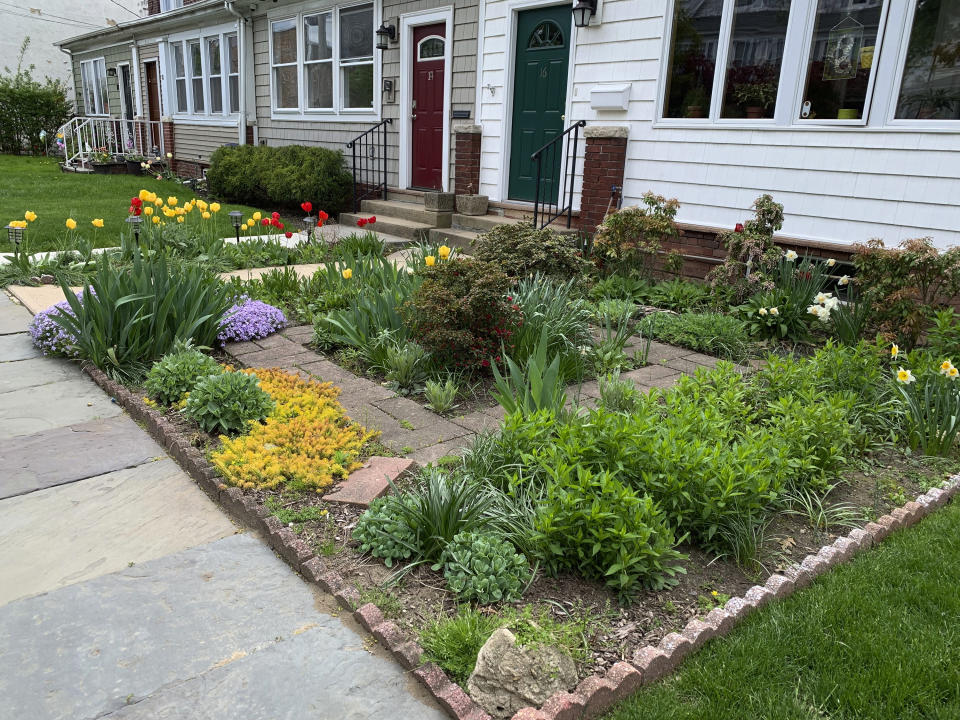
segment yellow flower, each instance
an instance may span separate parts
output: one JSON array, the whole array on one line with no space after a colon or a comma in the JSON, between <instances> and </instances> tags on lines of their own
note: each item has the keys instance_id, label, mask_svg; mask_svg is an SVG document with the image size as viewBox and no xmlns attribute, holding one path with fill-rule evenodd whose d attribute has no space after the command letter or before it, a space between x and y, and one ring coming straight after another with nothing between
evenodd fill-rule
<instances>
[{"instance_id":1,"label":"yellow flower","mask_svg":"<svg viewBox=\"0 0 960 720\"><path fill-rule=\"evenodd\" d=\"M143 214L149 217L149 216L153 215L154 211L153 207L147 206L143 208Z\"/></svg>"},{"instance_id":2,"label":"yellow flower","mask_svg":"<svg viewBox=\"0 0 960 720\"><path fill-rule=\"evenodd\" d=\"M348 280L352 278L352 269L348 268L345 268L342 272L342 277L347 280Z\"/></svg>"},{"instance_id":3,"label":"yellow flower","mask_svg":"<svg viewBox=\"0 0 960 720\"><path fill-rule=\"evenodd\" d=\"M173 156L171 152L167 152L166 155L167 159L172 159Z\"/></svg>"},{"instance_id":4,"label":"yellow flower","mask_svg":"<svg viewBox=\"0 0 960 720\"><path fill-rule=\"evenodd\" d=\"M155 216L152 218L152 222L155 224L159 224L161 221L159 217L160 216Z\"/></svg>"},{"instance_id":5,"label":"yellow flower","mask_svg":"<svg viewBox=\"0 0 960 720\"><path fill-rule=\"evenodd\" d=\"M101 218L96 218L91 221L91 223L94 227L99 228L103 228L104 226L104 220Z\"/></svg>"},{"instance_id":6,"label":"yellow flower","mask_svg":"<svg viewBox=\"0 0 960 720\"><path fill-rule=\"evenodd\" d=\"M897 375L897 381L902 384L909 384L914 382L915 378L910 370L899 367Z\"/></svg>"},{"instance_id":7,"label":"yellow flower","mask_svg":"<svg viewBox=\"0 0 960 720\"><path fill-rule=\"evenodd\" d=\"M248 226L246 223L242 223L240 227L241 230L246 231L248 230Z\"/></svg>"},{"instance_id":8,"label":"yellow flower","mask_svg":"<svg viewBox=\"0 0 960 720\"><path fill-rule=\"evenodd\" d=\"M898 345L894 343L891 348L890 352L891 358L897 358L899 355L899 349Z\"/></svg>"},{"instance_id":9,"label":"yellow flower","mask_svg":"<svg viewBox=\"0 0 960 720\"><path fill-rule=\"evenodd\" d=\"M253 220L258 222L262 219L262 214L258 211L253 214Z\"/></svg>"},{"instance_id":10,"label":"yellow flower","mask_svg":"<svg viewBox=\"0 0 960 720\"><path fill-rule=\"evenodd\" d=\"M449 257L451 252L451 248L445 245L439 246L438 253L439 257L443 260L445 260Z\"/></svg>"},{"instance_id":11,"label":"yellow flower","mask_svg":"<svg viewBox=\"0 0 960 720\"><path fill-rule=\"evenodd\" d=\"M960 372L956 367L951 367L949 371L947 372L947 376L951 378L956 378Z\"/></svg>"},{"instance_id":12,"label":"yellow flower","mask_svg":"<svg viewBox=\"0 0 960 720\"><path fill-rule=\"evenodd\" d=\"M185 215L188 210L183 207L179 207L175 209L175 213L177 216L181 216Z\"/></svg>"},{"instance_id":13,"label":"yellow flower","mask_svg":"<svg viewBox=\"0 0 960 720\"><path fill-rule=\"evenodd\" d=\"M169 196L166 201L167 205L174 206L178 205L178 198L174 196Z\"/></svg>"},{"instance_id":14,"label":"yellow flower","mask_svg":"<svg viewBox=\"0 0 960 720\"><path fill-rule=\"evenodd\" d=\"M945 375L948 375L951 369L955 368L950 360L946 360L941 363L940 372Z\"/></svg>"},{"instance_id":15,"label":"yellow flower","mask_svg":"<svg viewBox=\"0 0 960 720\"><path fill-rule=\"evenodd\" d=\"M246 220L246 224L250 227L253 227L255 220L251 217Z\"/></svg>"},{"instance_id":16,"label":"yellow flower","mask_svg":"<svg viewBox=\"0 0 960 720\"><path fill-rule=\"evenodd\" d=\"M68 218L65 222L66 227L70 230L72 230L76 229L77 225L76 221L72 218Z\"/></svg>"},{"instance_id":17,"label":"yellow flower","mask_svg":"<svg viewBox=\"0 0 960 720\"><path fill-rule=\"evenodd\" d=\"M145 189L141 189L138 194L138 198L142 201L147 201L150 197L150 192Z\"/></svg>"},{"instance_id":18,"label":"yellow flower","mask_svg":"<svg viewBox=\"0 0 960 720\"><path fill-rule=\"evenodd\" d=\"M844 286L848 285L850 281L850 277L846 275L843 275L838 281L838 285L840 286Z\"/></svg>"},{"instance_id":19,"label":"yellow flower","mask_svg":"<svg viewBox=\"0 0 960 720\"><path fill-rule=\"evenodd\" d=\"M826 261L826 265L829 269L830 268L834 267L836 264L836 260L831 258Z\"/></svg>"},{"instance_id":20,"label":"yellow flower","mask_svg":"<svg viewBox=\"0 0 960 720\"><path fill-rule=\"evenodd\" d=\"M206 220L206 219L210 219L212 216L210 212L204 211L202 213L202 218Z\"/></svg>"},{"instance_id":21,"label":"yellow flower","mask_svg":"<svg viewBox=\"0 0 960 720\"><path fill-rule=\"evenodd\" d=\"M162 198L158 197L153 197L155 198L151 201L158 207L163 205L164 203Z\"/></svg>"},{"instance_id":22,"label":"yellow flower","mask_svg":"<svg viewBox=\"0 0 960 720\"><path fill-rule=\"evenodd\" d=\"M220 204L216 202L209 204L209 208L212 213L216 213L219 212L220 208Z\"/></svg>"},{"instance_id":23,"label":"yellow flower","mask_svg":"<svg viewBox=\"0 0 960 720\"><path fill-rule=\"evenodd\" d=\"M714 597L717 597L718 595L718 591L714 590L715 591L711 591L711 595Z\"/></svg>"},{"instance_id":24,"label":"yellow flower","mask_svg":"<svg viewBox=\"0 0 960 720\"><path fill-rule=\"evenodd\" d=\"M32 222L36 220L37 216L35 212L31 211L26 211L24 215L24 217L27 221Z\"/></svg>"},{"instance_id":25,"label":"yellow flower","mask_svg":"<svg viewBox=\"0 0 960 720\"><path fill-rule=\"evenodd\" d=\"M180 223L184 222L184 217L181 215L180 214L177 218L177 222Z\"/></svg>"},{"instance_id":26,"label":"yellow flower","mask_svg":"<svg viewBox=\"0 0 960 720\"><path fill-rule=\"evenodd\" d=\"M27 225L26 221L16 220L8 222L9 227L24 229Z\"/></svg>"},{"instance_id":27,"label":"yellow flower","mask_svg":"<svg viewBox=\"0 0 960 720\"><path fill-rule=\"evenodd\" d=\"M436 259L433 255L429 255L424 258L424 259L427 266L431 266L435 265Z\"/></svg>"}]
</instances>

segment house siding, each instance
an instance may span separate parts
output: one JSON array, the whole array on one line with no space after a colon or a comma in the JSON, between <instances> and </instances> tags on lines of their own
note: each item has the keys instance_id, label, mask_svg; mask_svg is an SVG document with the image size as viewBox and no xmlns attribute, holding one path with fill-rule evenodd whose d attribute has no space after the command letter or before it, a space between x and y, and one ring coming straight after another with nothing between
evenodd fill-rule
<instances>
[{"instance_id":1,"label":"house siding","mask_svg":"<svg viewBox=\"0 0 960 720\"><path fill-rule=\"evenodd\" d=\"M238 144L238 132L236 126L203 125L191 124L187 122L176 121L173 128L174 136L175 155L178 161L187 163L196 162L204 165L208 164L210 155L215 150L224 145L230 144L234 145Z\"/></svg>"},{"instance_id":2,"label":"house siding","mask_svg":"<svg viewBox=\"0 0 960 720\"><path fill-rule=\"evenodd\" d=\"M768 192L785 207L784 235L806 240L848 244L879 237L893 245L906 238L930 235L939 247L960 244L960 207L955 203L960 191L960 133L883 128L777 128L661 127L654 126L665 21L663 0L604 0L601 24L575 32L568 122L579 118L595 124L629 126L629 137L624 185L624 204L637 204L647 190L680 199L679 222L701 226L724 228L744 220L755 197ZM509 25L505 1L488 2L481 84L494 86L494 93L484 92L481 111L482 126L481 191L495 199L501 199L501 136L505 118L506 68L513 55L507 49ZM609 82L631 82L629 105L624 113L591 109L590 90ZM880 62L894 61L900 29L888 27ZM885 110L886 101L878 86L873 109Z\"/></svg>"},{"instance_id":3,"label":"house siding","mask_svg":"<svg viewBox=\"0 0 960 720\"><path fill-rule=\"evenodd\" d=\"M77 115L83 115L87 114L82 92L81 71L80 66L81 62L103 57L106 69L116 68L118 64L127 63L132 65L131 45L123 44L76 54L73 57L73 78L76 101ZM107 101L109 106L110 116L119 117L121 113L121 104L118 73L115 77L107 76Z\"/></svg>"}]
</instances>

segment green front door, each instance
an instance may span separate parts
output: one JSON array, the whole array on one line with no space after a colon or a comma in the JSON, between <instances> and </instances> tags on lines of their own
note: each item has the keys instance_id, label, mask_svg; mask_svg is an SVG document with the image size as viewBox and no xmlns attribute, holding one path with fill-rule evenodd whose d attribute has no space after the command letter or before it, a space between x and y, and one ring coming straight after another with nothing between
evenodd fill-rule
<instances>
[{"instance_id":1,"label":"green front door","mask_svg":"<svg viewBox=\"0 0 960 720\"><path fill-rule=\"evenodd\" d=\"M518 12L508 198L516 200L534 201L538 167L531 159L532 154L564 130L564 122L571 22L570 5L566 5ZM545 153L540 173L540 200L552 203L557 200L561 161L561 148Z\"/></svg>"}]
</instances>

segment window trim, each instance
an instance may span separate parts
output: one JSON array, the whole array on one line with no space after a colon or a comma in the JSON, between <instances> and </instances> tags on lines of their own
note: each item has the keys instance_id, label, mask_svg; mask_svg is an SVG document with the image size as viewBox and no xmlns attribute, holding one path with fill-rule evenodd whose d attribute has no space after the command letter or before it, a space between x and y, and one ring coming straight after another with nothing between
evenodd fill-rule
<instances>
[{"instance_id":1,"label":"window trim","mask_svg":"<svg viewBox=\"0 0 960 720\"><path fill-rule=\"evenodd\" d=\"M903 78L916 11L919 0L914 0L906 7L903 29L893 78L893 82L884 120L887 126L902 129L945 130L960 131L960 119L949 120L939 119L896 118L896 111L903 83Z\"/></svg>"},{"instance_id":2,"label":"window trim","mask_svg":"<svg viewBox=\"0 0 960 720\"><path fill-rule=\"evenodd\" d=\"M106 71L105 57L101 56L80 61L81 94L83 98L85 116L100 117L110 117L109 90ZM94 82L94 107L92 113L88 103L85 88L83 68L85 65L94 67L91 82ZM103 70L103 92L101 96L99 81L95 74L98 64Z\"/></svg>"},{"instance_id":3,"label":"window trim","mask_svg":"<svg viewBox=\"0 0 960 720\"><path fill-rule=\"evenodd\" d=\"M206 29L199 33L193 32L179 33L167 37L164 50L160 53L164 59L165 68L161 86L167 88L163 94L169 93L169 108L175 121L188 121L195 124L232 125L238 121L239 111L232 111L228 79L229 57L227 46L227 37L237 35L236 24L230 24ZM208 48L208 39L217 38L219 42L221 77L221 112L210 111L210 83ZM194 106L192 64L189 49L192 42L200 42L204 111L197 112ZM180 45L184 60L184 80L186 85L187 107L186 111L181 111L178 106L176 92L176 66L173 56L174 52L173 47ZM238 71L244 59L238 55ZM171 78L173 82L166 82L166 74ZM232 74L239 77L240 72ZM237 38L238 48L239 54L239 38Z\"/></svg>"},{"instance_id":4,"label":"window trim","mask_svg":"<svg viewBox=\"0 0 960 720\"><path fill-rule=\"evenodd\" d=\"M210 114L222 114L224 109L224 74L223 70L224 64L224 55L222 43L222 37L217 35L211 35L203 38L204 61L206 65L204 76L204 82L206 98L205 103L210 110ZM210 47L211 41L217 41L217 52L220 62L220 69L218 73L214 74L211 67L213 56L210 51ZM213 109L213 100L215 95L212 90L212 80L216 78L219 82L220 86L220 111L218 112Z\"/></svg>"},{"instance_id":5,"label":"window trim","mask_svg":"<svg viewBox=\"0 0 960 720\"><path fill-rule=\"evenodd\" d=\"M381 9L380 0L362 0L318 9L302 4L292 8L278 8L267 13L268 58L270 101L270 118L277 120L302 120L322 122L375 122L381 120L382 96L377 90L380 86L382 63L378 61L374 37L371 60L349 60L342 62L340 58L340 11L363 6L372 6L373 30L375 30ZM333 56L331 60L333 71L333 107L324 109L306 108L303 18L331 11L333 19ZM273 22L294 18L296 24L297 38L298 108L276 108L273 54ZM348 108L344 106L342 95L342 68L369 64L373 69L373 89L372 106L368 108Z\"/></svg>"},{"instance_id":6,"label":"window trim","mask_svg":"<svg viewBox=\"0 0 960 720\"><path fill-rule=\"evenodd\" d=\"M227 84L227 104L224 108L224 111L229 114L238 114L240 109L240 71L243 60L240 54L240 50L239 37L237 32L222 33L224 44L224 58L226 61L226 66L221 68L225 71L222 76L226 78ZM232 39L236 48L237 56L237 72L231 72L230 67L230 40ZM237 92L236 103L237 109L233 111L232 78L237 77Z\"/></svg>"},{"instance_id":7,"label":"window trim","mask_svg":"<svg viewBox=\"0 0 960 720\"><path fill-rule=\"evenodd\" d=\"M186 69L189 82L189 104L192 114L204 116L211 114L206 110L209 106L207 94L206 80L207 76L207 64L205 55L206 37L185 39L184 44L187 51L186 56L187 60ZM196 96L195 83L196 79L200 81L201 95L204 109L200 112L196 112ZM195 75L193 65L194 60L193 55L194 46L197 47L201 67L199 76Z\"/></svg>"}]
</instances>

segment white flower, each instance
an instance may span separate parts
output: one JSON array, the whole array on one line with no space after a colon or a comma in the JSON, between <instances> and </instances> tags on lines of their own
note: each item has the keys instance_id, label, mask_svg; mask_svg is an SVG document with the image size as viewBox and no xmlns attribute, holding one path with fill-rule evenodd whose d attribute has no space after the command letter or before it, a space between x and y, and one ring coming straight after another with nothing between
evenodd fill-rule
<instances>
[{"instance_id":1,"label":"white flower","mask_svg":"<svg viewBox=\"0 0 960 720\"><path fill-rule=\"evenodd\" d=\"M840 286L844 286L848 285L850 281L850 277L846 275L843 275L838 281L838 285Z\"/></svg>"},{"instance_id":2,"label":"white flower","mask_svg":"<svg viewBox=\"0 0 960 720\"><path fill-rule=\"evenodd\" d=\"M807 314L811 314L819 317L820 314L823 308L819 305L814 304L807 307Z\"/></svg>"},{"instance_id":3,"label":"white flower","mask_svg":"<svg viewBox=\"0 0 960 720\"><path fill-rule=\"evenodd\" d=\"M827 260L826 265L829 268L833 268L836 264L836 260L831 258Z\"/></svg>"},{"instance_id":4,"label":"white flower","mask_svg":"<svg viewBox=\"0 0 960 720\"><path fill-rule=\"evenodd\" d=\"M763 307L762 307L758 310L758 314L762 316L766 316L768 313L767 309Z\"/></svg>"},{"instance_id":5,"label":"white flower","mask_svg":"<svg viewBox=\"0 0 960 720\"><path fill-rule=\"evenodd\" d=\"M814 302L820 304L824 304L832 297L832 293L825 293L821 292L815 297Z\"/></svg>"},{"instance_id":6,"label":"white flower","mask_svg":"<svg viewBox=\"0 0 960 720\"><path fill-rule=\"evenodd\" d=\"M794 250L789 250L784 254L785 259L789 262L795 261L798 257L798 255Z\"/></svg>"},{"instance_id":7,"label":"white flower","mask_svg":"<svg viewBox=\"0 0 960 720\"><path fill-rule=\"evenodd\" d=\"M839 303L839 299L834 297L827 297L823 304L826 310L831 311L837 307Z\"/></svg>"},{"instance_id":8,"label":"white flower","mask_svg":"<svg viewBox=\"0 0 960 720\"><path fill-rule=\"evenodd\" d=\"M779 311L777 307L771 307L769 311L771 316L777 316L779 315Z\"/></svg>"}]
</instances>

